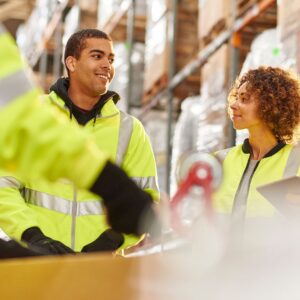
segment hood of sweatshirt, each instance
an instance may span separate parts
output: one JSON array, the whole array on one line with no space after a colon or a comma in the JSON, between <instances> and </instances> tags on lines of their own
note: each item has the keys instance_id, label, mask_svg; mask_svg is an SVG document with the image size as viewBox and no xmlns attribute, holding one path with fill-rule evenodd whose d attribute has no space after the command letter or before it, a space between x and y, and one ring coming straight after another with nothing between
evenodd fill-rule
<instances>
[{"instance_id":1,"label":"hood of sweatshirt","mask_svg":"<svg viewBox=\"0 0 300 300\"><path fill-rule=\"evenodd\" d=\"M99 97L99 100L92 109L88 111L78 107L73 102L68 95L69 82L69 78L60 78L50 87L50 91L53 91L64 101L70 112L70 119L74 116L79 124L84 125L93 118L95 123L97 117L100 113L102 108L107 101L112 98L115 104L120 100L120 96L116 92L112 91L108 91L104 94Z\"/></svg>"}]
</instances>

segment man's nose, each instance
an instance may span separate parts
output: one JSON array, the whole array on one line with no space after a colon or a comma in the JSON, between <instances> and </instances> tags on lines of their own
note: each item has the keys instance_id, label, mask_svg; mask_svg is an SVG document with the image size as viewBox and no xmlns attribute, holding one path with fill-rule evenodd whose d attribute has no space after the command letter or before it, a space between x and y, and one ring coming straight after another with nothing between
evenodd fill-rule
<instances>
[{"instance_id":1,"label":"man's nose","mask_svg":"<svg viewBox=\"0 0 300 300\"><path fill-rule=\"evenodd\" d=\"M101 61L101 66L108 69L111 69L111 65L108 58L106 57L104 57Z\"/></svg>"}]
</instances>

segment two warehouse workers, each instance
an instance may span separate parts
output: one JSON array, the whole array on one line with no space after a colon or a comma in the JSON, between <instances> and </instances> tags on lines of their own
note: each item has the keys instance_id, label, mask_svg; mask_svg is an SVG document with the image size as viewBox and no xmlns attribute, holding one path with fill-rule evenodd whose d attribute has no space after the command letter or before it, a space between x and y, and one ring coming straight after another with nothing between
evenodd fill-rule
<instances>
[{"instance_id":1,"label":"two warehouse workers","mask_svg":"<svg viewBox=\"0 0 300 300\"><path fill-rule=\"evenodd\" d=\"M117 93L107 90L114 73L113 63L114 57L112 41L106 34L98 30L83 30L70 37L65 53L65 63L69 78L59 79L52 87L49 95L41 97L42 92L31 83L16 46L3 27L0 27L0 85L1 89L0 100L1 109L0 154L1 177L0 182L0 203L3 208L0 215L0 225L13 239L25 242L34 249L47 254L55 254L109 250L130 246L138 242L138 236L150 230L156 231L158 222L153 203L159 197L155 162L150 142L140 122L131 116L119 111L115 104L119 99ZM300 155L295 133L300 124L300 81L291 73L279 68L261 67L249 71L237 80L229 95L229 114L235 129L248 129L249 138L241 145L216 153L222 161L224 176L222 185L214 195L213 204L218 213L233 216L239 225L243 223L246 216L272 216L275 212L274 207L256 191L257 186L294 175L299 175Z\"/></svg>"}]
</instances>

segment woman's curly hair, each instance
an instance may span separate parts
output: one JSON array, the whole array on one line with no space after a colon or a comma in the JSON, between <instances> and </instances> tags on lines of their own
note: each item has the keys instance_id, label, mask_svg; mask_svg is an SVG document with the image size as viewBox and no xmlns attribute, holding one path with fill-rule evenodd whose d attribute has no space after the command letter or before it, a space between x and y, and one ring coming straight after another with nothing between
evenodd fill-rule
<instances>
[{"instance_id":1,"label":"woman's curly hair","mask_svg":"<svg viewBox=\"0 0 300 300\"><path fill-rule=\"evenodd\" d=\"M250 70L241 77L236 80L229 94L228 100L230 104L237 99L238 90L246 81L247 85L247 90L251 96L253 94L258 101L258 112L259 116L267 125L271 130L278 141L292 142L295 138L295 132L298 128L300 121L300 82L296 75L289 71L287 71L277 67L258 67L260 68Z\"/></svg>"}]
</instances>

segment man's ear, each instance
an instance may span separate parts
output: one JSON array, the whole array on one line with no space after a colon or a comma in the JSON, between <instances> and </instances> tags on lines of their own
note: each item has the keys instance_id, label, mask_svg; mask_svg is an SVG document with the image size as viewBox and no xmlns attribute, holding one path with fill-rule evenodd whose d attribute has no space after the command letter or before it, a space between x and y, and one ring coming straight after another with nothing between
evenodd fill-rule
<instances>
[{"instance_id":1,"label":"man's ear","mask_svg":"<svg viewBox=\"0 0 300 300\"><path fill-rule=\"evenodd\" d=\"M66 66L70 72L74 72L75 71L76 63L76 58L72 56L68 56L65 61Z\"/></svg>"}]
</instances>

